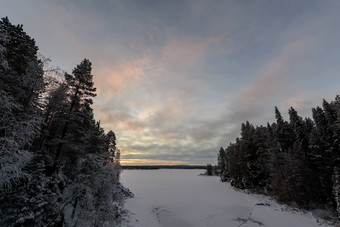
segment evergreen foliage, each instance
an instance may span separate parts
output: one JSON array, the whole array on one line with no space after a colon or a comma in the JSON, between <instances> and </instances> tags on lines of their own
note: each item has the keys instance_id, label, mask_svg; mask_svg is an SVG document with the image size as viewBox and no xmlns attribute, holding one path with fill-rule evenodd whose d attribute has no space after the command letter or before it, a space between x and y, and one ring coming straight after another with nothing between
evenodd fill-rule
<instances>
[{"instance_id":1,"label":"evergreen foliage","mask_svg":"<svg viewBox=\"0 0 340 227\"><path fill-rule=\"evenodd\" d=\"M227 162L228 162L226 154L223 148L221 146L218 156L218 168L220 169L220 173L221 181L224 182L228 180L229 178L228 173Z\"/></svg>"},{"instance_id":2,"label":"evergreen foliage","mask_svg":"<svg viewBox=\"0 0 340 227\"><path fill-rule=\"evenodd\" d=\"M218 162L221 170L220 174L223 182L229 176L232 185L238 188L247 189L274 196L278 200L285 203L293 203L303 208L332 208L340 213L339 206L339 193L340 146L339 142L340 134L340 96L336 96L335 100L331 102L323 101L322 107L312 108L313 118L302 119L294 108L289 108L289 122L283 119L279 110L275 107L276 122L265 126L255 127L248 122L241 125L241 138L238 138L225 149L221 148L218 154Z\"/></svg>"},{"instance_id":3,"label":"evergreen foliage","mask_svg":"<svg viewBox=\"0 0 340 227\"><path fill-rule=\"evenodd\" d=\"M213 174L213 168L211 164L207 164L206 173L208 176L212 176Z\"/></svg>"},{"instance_id":4,"label":"evergreen foliage","mask_svg":"<svg viewBox=\"0 0 340 227\"><path fill-rule=\"evenodd\" d=\"M0 226L114 226L119 224L122 214L122 203L128 192L119 182L120 166L119 151L116 146L116 138L114 132L105 133L99 122L94 121L92 106L92 98L96 96L94 88L91 62L86 58L73 70L72 74L67 74L55 85L49 84L44 73L44 62L38 58L38 48L33 40L23 30L22 25L13 26L7 18L3 18L0 22L0 195Z\"/></svg>"}]
</instances>

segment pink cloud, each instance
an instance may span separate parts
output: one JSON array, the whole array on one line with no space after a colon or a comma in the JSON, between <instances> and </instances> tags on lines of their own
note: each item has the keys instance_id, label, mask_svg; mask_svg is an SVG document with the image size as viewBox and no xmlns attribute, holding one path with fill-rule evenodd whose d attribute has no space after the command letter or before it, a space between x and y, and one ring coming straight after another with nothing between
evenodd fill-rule
<instances>
[{"instance_id":1,"label":"pink cloud","mask_svg":"<svg viewBox=\"0 0 340 227\"><path fill-rule=\"evenodd\" d=\"M115 67L102 67L95 70L94 74L96 75L95 79L95 84L98 89L99 96L103 93L107 96L113 94L118 95L123 93L128 86L134 85L141 80L146 76L145 72L145 68L149 65L149 57L145 57L131 62L126 62L125 64L119 65Z\"/></svg>"},{"instance_id":2,"label":"pink cloud","mask_svg":"<svg viewBox=\"0 0 340 227\"><path fill-rule=\"evenodd\" d=\"M178 71L178 70L182 71L194 66L199 63L207 50L208 47L221 41L224 37L224 35L221 36L211 37L202 40L198 40L192 37L187 37L187 38L171 40L161 49L160 53L161 57L160 61L163 68L170 68L173 70Z\"/></svg>"},{"instance_id":3,"label":"pink cloud","mask_svg":"<svg viewBox=\"0 0 340 227\"><path fill-rule=\"evenodd\" d=\"M288 108L293 107L295 109L300 109L304 107L305 107L307 98L307 94L303 93L301 93L291 97L283 102L281 105L285 110L290 109ZM310 106L309 108L311 108Z\"/></svg>"},{"instance_id":4,"label":"pink cloud","mask_svg":"<svg viewBox=\"0 0 340 227\"><path fill-rule=\"evenodd\" d=\"M315 40L309 37L304 37L285 46L277 56L273 59L268 62L259 72L255 74L253 81L244 87L241 91L239 96L239 100L249 105L255 104L260 101L270 98L277 95L283 88L289 86L290 83L294 83L294 80L298 78L299 74L295 71L303 62L304 58L308 52L315 43Z\"/></svg>"}]
</instances>

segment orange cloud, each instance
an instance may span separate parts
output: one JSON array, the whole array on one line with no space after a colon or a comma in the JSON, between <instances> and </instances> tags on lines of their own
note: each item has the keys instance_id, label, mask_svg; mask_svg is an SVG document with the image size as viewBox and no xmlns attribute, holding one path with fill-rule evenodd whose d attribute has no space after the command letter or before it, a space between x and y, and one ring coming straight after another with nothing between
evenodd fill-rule
<instances>
[{"instance_id":1,"label":"orange cloud","mask_svg":"<svg viewBox=\"0 0 340 227\"><path fill-rule=\"evenodd\" d=\"M185 165L183 164L187 165L189 163L186 161L175 161L167 160L149 159L126 159L122 158L121 160L121 164L124 166L125 165Z\"/></svg>"}]
</instances>

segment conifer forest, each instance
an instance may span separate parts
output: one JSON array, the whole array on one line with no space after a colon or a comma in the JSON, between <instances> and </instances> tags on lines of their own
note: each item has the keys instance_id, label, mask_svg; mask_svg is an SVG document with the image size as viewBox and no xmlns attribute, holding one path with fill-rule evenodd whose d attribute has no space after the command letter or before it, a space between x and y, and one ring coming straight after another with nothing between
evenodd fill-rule
<instances>
[{"instance_id":1,"label":"conifer forest","mask_svg":"<svg viewBox=\"0 0 340 227\"><path fill-rule=\"evenodd\" d=\"M116 146L116 140L114 131L104 132L99 122L94 119L92 107L92 98L96 96L96 90L91 72L91 63L87 58L77 65L71 73L60 75L53 68L48 68L47 59L41 58L38 54L38 48L33 38L27 35L23 29L22 25L13 25L8 18L2 18L0 22L0 171L0 226L101 226L105 224L111 226L118 225L123 211L122 204L124 198L129 195L127 190L119 183L120 167L119 150Z\"/></svg>"},{"instance_id":2,"label":"conifer forest","mask_svg":"<svg viewBox=\"0 0 340 227\"><path fill-rule=\"evenodd\" d=\"M303 0L299 1L241 1L237 0L215 1L188 0L184 1L122 1L118 0L98 1L48 1L38 0L26 1L12 0L0 2L0 103L0 227L258 227L340 227L340 101L339 78L340 1Z\"/></svg>"},{"instance_id":3,"label":"conifer forest","mask_svg":"<svg viewBox=\"0 0 340 227\"><path fill-rule=\"evenodd\" d=\"M250 190L259 193L269 194L281 202L289 204L295 204L301 208L310 209L330 207L340 213L340 196L339 192L340 186L340 145L339 141L340 135L340 96L336 96L334 101L328 102L324 99L321 107L312 108L312 118L301 118L292 106L289 110L289 121L284 120L279 110L275 107L276 122L269 123L265 126L254 126L248 122L241 124L241 137L231 144L225 149L221 148L218 154L218 164L220 168L221 181L230 181L233 186L237 188Z\"/></svg>"}]
</instances>

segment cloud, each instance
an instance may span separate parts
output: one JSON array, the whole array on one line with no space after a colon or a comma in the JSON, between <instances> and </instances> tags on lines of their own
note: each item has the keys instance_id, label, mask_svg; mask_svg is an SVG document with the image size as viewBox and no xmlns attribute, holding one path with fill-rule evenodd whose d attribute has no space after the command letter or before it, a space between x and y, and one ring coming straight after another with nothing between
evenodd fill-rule
<instances>
[{"instance_id":1,"label":"cloud","mask_svg":"<svg viewBox=\"0 0 340 227\"><path fill-rule=\"evenodd\" d=\"M230 40L226 42L226 33L208 34L201 36L186 33L175 27L170 26L163 30L159 28L151 29L162 34L151 33L152 45L145 46L141 45L140 48L146 48L146 54L137 53L135 57L127 58L119 64L104 68L100 67L98 83L100 88L101 108L96 108L96 112L100 112L103 123L106 127L113 127L119 136L118 144L122 151L122 157L129 162L140 160L147 163L164 163L164 159L171 163L205 163L209 160L215 161L217 152L220 146L226 147L229 142L233 142L240 133L240 124L248 120L254 124L263 124L274 119L274 105L301 104L303 98L298 96L294 98L292 94L292 85L305 77L301 70L308 63L308 55L318 41L310 36L303 35L291 36L277 47L272 53L265 56L253 56L256 67L249 67L248 74L242 78L242 84L235 84L242 88L231 95L233 98L228 97L226 91L216 90L217 95L222 94L226 96L224 103L211 104L212 100L207 99L207 95L210 91L214 78L204 74L199 70L204 69L208 57L215 57L213 51L219 48L227 49L224 70L233 55L248 60L241 64L247 69L249 60L248 56L238 51L247 51L251 46L246 42L246 48L241 48L246 41L252 37L246 37L257 33L244 31L239 34L227 33ZM250 42L254 45L265 40L265 36L253 37L256 42ZM213 109L214 104L224 106L224 111ZM201 8L194 9L194 14L202 14ZM224 84L228 79L227 75L219 81ZM225 90L232 89L233 85L225 84ZM221 46L236 44L236 48ZM276 31L273 37L277 37L281 33ZM138 29L143 30L143 25L139 24ZM229 51L237 51L234 55ZM111 62L103 58L105 63ZM214 58L208 62L213 60L224 61Z\"/></svg>"},{"instance_id":2,"label":"cloud","mask_svg":"<svg viewBox=\"0 0 340 227\"><path fill-rule=\"evenodd\" d=\"M208 38L184 37L181 36L177 39L173 39L173 37L163 46L160 52L160 60L162 65L166 68L172 67L176 71L184 71L192 67L196 67L202 60L209 46L214 45L220 42L223 38L223 36L212 36Z\"/></svg>"},{"instance_id":3,"label":"cloud","mask_svg":"<svg viewBox=\"0 0 340 227\"><path fill-rule=\"evenodd\" d=\"M315 40L308 37L304 37L293 41L282 47L275 57L265 62L261 68L251 77L251 81L243 86L239 92L234 97L225 103L225 112L220 114L216 115L214 119L208 120L204 120L190 121L195 125L191 130L191 137L193 142L214 141L217 146L226 146L229 142L233 142L240 134L240 125L247 120L256 125L262 124L266 124L267 121L272 122L274 120L274 106L279 105L284 108L290 104L302 108L302 102L310 103L307 98L300 94L287 100L287 96L290 92L289 87L296 81L303 79L304 74L299 74L299 67L304 62L306 57L315 44Z\"/></svg>"},{"instance_id":4,"label":"cloud","mask_svg":"<svg viewBox=\"0 0 340 227\"><path fill-rule=\"evenodd\" d=\"M165 1L131 3L127 1L88 1L79 3L62 0L54 3L38 0L27 3L14 0L3 4L0 11L18 23L24 23L24 28L35 38L43 53L51 57L54 63L69 71L85 57L93 62L94 81L98 91L94 106L95 116L107 130L111 129L116 132L118 145L122 151L123 162L165 163L199 163L216 162L216 154L220 146L225 147L239 135L241 123L247 120L254 124L263 124L274 121L274 105L285 111L293 105L303 117L314 106L321 103L323 97L337 92L339 81L338 72L340 32L336 29L339 21L338 3L289 3L280 4L273 2L264 5L258 2L244 4L237 1L218 1L213 4L206 1L169 2Z\"/></svg>"},{"instance_id":5,"label":"cloud","mask_svg":"<svg viewBox=\"0 0 340 227\"><path fill-rule=\"evenodd\" d=\"M126 62L122 64L115 67L110 67L108 66L99 68L94 71L97 76L95 79L96 86L99 88L98 93L99 95L103 94L104 98L109 97L113 95L123 95L126 90L127 86L132 86L139 82L140 80L145 79L146 75L145 71L149 64L149 58L145 56L146 57L130 62Z\"/></svg>"},{"instance_id":6,"label":"cloud","mask_svg":"<svg viewBox=\"0 0 340 227\"><path fill-rule=\"evenodd\" d=\"M178 161L179 162L190 164L206 164L206 161L210 159L215 161L216 157L216 153L218 149L197 148L192 146L188 146L181 149L174 145L173 146L167 145L162 145L152 144L154 145L136 146L135 149L140 149L143 153L142 155L131 152L125 152L121 155L124 160L127 159L134 160L138 159L159 160L168 160L174 162Z\"/></svg>"},{"instance_id":7,"label":"cloud","mask_svg":"<svg viewBox=\"0 0 340 227\"><path fill-rule=\"evenodd\" d=\"M290 109L288 108L293 107L295 109L300 109L306 107L307 102L309 105L307 98L307 94L303 93L299 93L299 94L293 96L288 98L288 99L283 102L280 106L281 106L285 109ZM307 107L310 108L312 107Z\"/></svg>"},{"instance_id":8,"label":"cloud","mask_svg":"<svg viewBox=\"0 0 340 227\"><path fill-rule=\"evenodd\" d=\"M297 71L301 64L303 65L304 58L309 51L315 44L316 40L310 37L303 37L294 41L283 47L279 54L273 59L266 63L264 67L258 72L256 74L253 81L244 87L239 95L239 100L236 102L242 102L248 105L255 105L259 102L262 102L267 99L270 99L280 94L285 89L289 88L290 84L294 83L294 81L298 79L299 75Z\"/></svg>"},{"instance_id":9,"label":"cloud","mask_svg":"<svg viewBox=\"0 0 340 227\"><path fill-rule=\"evenodd\" d=\"M177 161L162 159L150 159L140 158L143 156L139 156L139 157L135 159L131 159L125 158L121 160L121 164L124 165L186 165L189 163L185 161Z\"/></svg>"}]
</instances>

